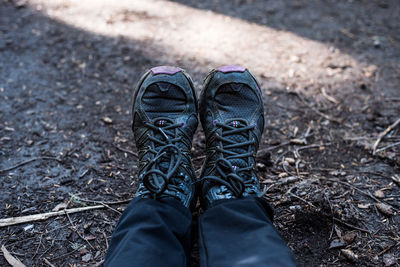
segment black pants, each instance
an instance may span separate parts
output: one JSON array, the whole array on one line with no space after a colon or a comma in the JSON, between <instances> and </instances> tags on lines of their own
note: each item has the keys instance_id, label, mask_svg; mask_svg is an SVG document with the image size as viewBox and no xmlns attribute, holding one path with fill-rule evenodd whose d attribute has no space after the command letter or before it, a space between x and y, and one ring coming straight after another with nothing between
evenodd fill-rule
<instances>
[{"instance_id":1,"label":"black pants","mask_svg":"<svg viewBox=\"0 0 400 267\"><path fill-rule=\"evenodd\" d=\"M266 201L260 198L247 198L241 199L222 201L216 203L202 214L199 219L199 238L200 260L201 266L296 266L296 262L292 253L280 236L271 221L272 213ZM134 198L124 212L114 232L105 261L104 266L139 266L143 267L172 266L190 266L189 260L191 245L192 213L176 200L172 199L157 201L152 199Z\"/></svg>"}]
</instances>

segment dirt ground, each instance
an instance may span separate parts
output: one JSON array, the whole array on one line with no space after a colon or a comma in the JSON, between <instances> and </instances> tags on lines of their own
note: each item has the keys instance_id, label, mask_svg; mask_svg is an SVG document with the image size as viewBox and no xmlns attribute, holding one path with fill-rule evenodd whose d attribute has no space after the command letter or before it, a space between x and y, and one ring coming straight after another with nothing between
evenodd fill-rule
<instances>
[{"instance_id":1,"label":"dirt ground","mask_svg":"<svg viewBox=\"0 0 400 267\"><path fill-rule=\"evenodd\" d=\"M301 266L400 266L400 125L395 123L400 117L400 3L396 0L298 0L294 1L252 0L182 0L176 1L154 0L117 1L97 0L29 0L0 1L0 218L17 217L60 210L99 205L105 207L23 224L0 227L0 243L16 258L28 266L101 266L114 227L122 211L134 194L137 186L135 148L130 127L132 91L141 74L152 65L179 65L191 73L198 91L205 76L210 69L226 64L242 64L249 68L260 80L264 93L266 120L264 138L257 156L259 176L266 191L265 196L275 208L275 224L294 252ZM199 126L194 142L193 163L198 171L204 158L204 136ZM4 253L0 252L0 266L7 266ZM194 250L193 257L197 267L197 254Z\"/></svg>"}]
</instances>

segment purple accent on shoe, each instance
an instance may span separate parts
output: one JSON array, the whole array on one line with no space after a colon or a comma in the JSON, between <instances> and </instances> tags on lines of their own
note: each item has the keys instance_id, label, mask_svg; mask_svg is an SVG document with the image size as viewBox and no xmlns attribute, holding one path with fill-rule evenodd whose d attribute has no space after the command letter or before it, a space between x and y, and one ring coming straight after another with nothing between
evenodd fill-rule
<instances>
[{"instance_id":1,"label":"purple accent on shoe","mask_svg":"<svg viewBox=\"0 0 400 267\"><path fill-rule=\"evenodd\" d=\"M170 66L159 66L151 68L151 72L155 75L160 74L164 74L173 75L181 71L181 69L176 67Z\"/></svg>"},{"instance_id":2,"label":"purple accent on shoe","mask_svg":"<svg viewBox=\"0 0 400 267\"><path fill-rule=\"evenodd\" d=\"M219 120L213 120L213 125L216 126L216 125L218 121Z\"/></svg>"},{"instance_id":3,"label":"purple accent on shoe","mask_svg":"<svg viewBox=\"0 0 400 267\"><path fill-rule=\"evenodd\" d=\"M183 124L181 128L185 128L186 126L186 122L182 122Z\"/></svg>"},{"instance_id":4,"label":"purple accent on shoe","mask_svg":"<svg viewBox=\"0 0 400 267\"><path fill-rule=\"evenodd\" d=\"M238 121L233 121L233 127L237 128L238 127L239 123Z\"/></svg>"},{"instance_id":5,"label":"purple accent on shoe","mask_svg":"<svg viewBox=\"0 0 400 267\"><path fill-rule=\"evenodd\" d=\"M233 170L236 171L237 167L238 166L232 165Z\"/></svg>"},{"instance_id":6,"label":"purple accent on shoe","mask_svg":"<svg viewBox=\"0 0 400 267\"><path fill-rule=\"evenodd\" d=\"M243 67L238 65L226 65L228 66L223 66L217 69L219 71L224 73L237 72L243 72L247 69Z\"/></svg>"}]
</instances>

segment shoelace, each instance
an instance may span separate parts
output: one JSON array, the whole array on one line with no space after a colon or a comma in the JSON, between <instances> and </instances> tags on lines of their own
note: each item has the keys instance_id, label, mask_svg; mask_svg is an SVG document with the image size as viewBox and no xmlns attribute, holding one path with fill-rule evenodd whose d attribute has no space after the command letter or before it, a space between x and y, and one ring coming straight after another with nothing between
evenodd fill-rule
<instances>
[{"instance_id":1,"label":"shoelace","mask_svg":"<svg viewBox=\"0 0 400 267\"><path fill-rule=\"evenodd\" d=\"M250 140L250 131L255 129L255 125L248 126L236 127L241 121L244 125L246 123L241 120L232 120L234 127L226 123L215 122L215 126L223 128L222 135L216 134L216 139L219 140L221 145L217 147L216 152L221 152L223 157L216 161L215 168L219 176L212 175L204 177L202 180L207 179L223 185L237 197L241 197L243 194L247 185L253 184L254 180L251 177L250 171L255 167L249 163L249 157L253 157L253 153L249 148L249 146L254 145L256 141ZM245 133L247 141L243 142L235 142L234 140L227 138L228 136ZM229 160L233 159L244 159L247 163L247 167L243 167L233 166ZM232 150L236 148L245 148L247 152L243 153L239 153Z\"/></svg>"},{"instance_id":2,"label":"shoelace","mask_svg":"<svg viewBox=\"0 0 400 267\"><path fill-rule=\"evenodd\" d=\"M141 172L143 184L148 191L154 196L157 196L164 193L165 194L173 196L172 192L167 192L176 190L181 191L181 188L177 185L173 184L175 179L171 179L179 177L176 173L179 166L182 160L183 155L180 148L175 143L180 141L182 137L175 137L176 128L184 126L184 123L178 123L174 124L167 118L156 118L152 123L148 122L145 122L145 126L152 130L148 137L152 142L151 148L150 146L147 151L155 156L145 165ZM156 122L162 122L171 123L165 126L161 125L156 125ZM167 188L171 189L166 192Z\"/></svg>"}]
</instances>

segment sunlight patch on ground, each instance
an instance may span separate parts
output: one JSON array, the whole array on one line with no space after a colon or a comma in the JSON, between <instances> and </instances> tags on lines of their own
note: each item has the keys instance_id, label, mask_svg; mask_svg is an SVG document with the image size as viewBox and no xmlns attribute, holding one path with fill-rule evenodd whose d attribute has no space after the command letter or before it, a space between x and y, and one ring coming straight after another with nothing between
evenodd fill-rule
<instances>
[{"instance_id":1,"label":"sunlight patch on ground","mask_svg":"<svg viewBox=\"0 0 400 267\"><path fill-rule=\"evenodd\" d=\"M121 36L147 44L139 49L157 55L163 62L181 66L203 72L210 68L226 64L239 64L244 65L263 78L270 78L276 81L294 84L298 81L314 84L320 79L328 79L328 83L344 82L351 79L356 75L361 75L358 62L350 56L322 43L301 37L291 32L281 31L209 11L192 8L184 5L162 0L120 0L116 1L98 0L87 0L83 1L71 0L32 0L31 3L41 6L44 13L50 17L75 27L94 33L112 37ZM352 71L342 72L340 68L330 67L335 64L335 60L346 64Z\"/></svg>"}]
</instances>

